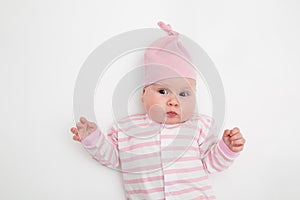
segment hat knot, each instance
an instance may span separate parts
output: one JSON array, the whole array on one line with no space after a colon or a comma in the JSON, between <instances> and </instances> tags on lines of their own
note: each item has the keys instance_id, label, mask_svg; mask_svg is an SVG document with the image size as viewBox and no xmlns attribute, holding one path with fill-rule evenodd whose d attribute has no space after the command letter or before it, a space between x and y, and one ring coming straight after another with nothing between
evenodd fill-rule
<instances>
[{"instance_id":1,"label":"hat knot","mask_svg":"<svg viewBox=\"0 0 300 200\"><path fill-rule=\"evenodd\" d=\"M172 29L171 25L167 24L163 23L165 22L160 21L159 23L158 21L158 26L162 29L168 33L168 35L178 35L179 33L173 30Z\"/></svg>"}]
</instances>

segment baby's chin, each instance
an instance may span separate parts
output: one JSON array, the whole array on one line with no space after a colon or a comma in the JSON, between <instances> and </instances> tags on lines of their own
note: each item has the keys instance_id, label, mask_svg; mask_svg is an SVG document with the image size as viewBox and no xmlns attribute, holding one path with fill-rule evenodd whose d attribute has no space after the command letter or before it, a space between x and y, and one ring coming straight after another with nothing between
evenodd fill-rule
<instances>
[{"instance_id":1,"label":"baby's chin","mask_svg":"<svg viewBox=\"0 0 300 200\"><path fill-rule=\"evenodd\" d=\"M178 124L186 122L186 121L190 119L181 119L171 118L167 118L164 123L165 124Z\"/></svg>"}]
</instances>

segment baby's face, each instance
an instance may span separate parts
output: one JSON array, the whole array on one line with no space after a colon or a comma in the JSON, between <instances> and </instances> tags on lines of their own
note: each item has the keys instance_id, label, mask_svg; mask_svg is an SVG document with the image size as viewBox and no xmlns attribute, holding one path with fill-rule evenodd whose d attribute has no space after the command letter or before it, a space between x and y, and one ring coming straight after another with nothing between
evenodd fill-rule
<instances>
[{"instance_id":1,"label":"baby's face","mask_svg":"<svg viewBox=\"0 0 300 200\"><path fill-rule=\"evenodd\" d=\"M196 81L192 79L186 78L172 78L168 79L162 80L148 86L143 89L142 100L144 104L146 111L152 120L160 123L171 124L181 123L187 121L193 114L195 110L196 96L195 98L196 85Z\"/></svg>"}]
</instances>

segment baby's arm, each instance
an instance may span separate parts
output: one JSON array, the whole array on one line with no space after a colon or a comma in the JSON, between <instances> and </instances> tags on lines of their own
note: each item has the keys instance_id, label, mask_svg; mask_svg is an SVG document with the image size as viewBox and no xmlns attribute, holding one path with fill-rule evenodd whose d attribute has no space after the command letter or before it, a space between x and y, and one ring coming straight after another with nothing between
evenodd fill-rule
<instances>
[{"instance_id":1,"label":"baby's arm","mask_svg":"<svg viewBox=\"0 0 300 200\"><path fill-rule=\"evenodd\" d=\"M205 170L209 173L219 172L224 170L228 168L233 163L234 159L238 156L240 151L242 150L245 143L245 140L240 132L238 128L235 128L231 130L225 130L222 139L218 140L215 136L207 136L206 138L200 146L200 151L202 154L202 161ZM213 129L213 124L206 124L211 128Z\"/></svg>"},{"instance_id":2,"label":"baby's arm","mask_svg":"<svg viewBox=\"0 0 300 200\"><path fill-rule=\"evenodd\" d=\"M109 141L105 138L104 134L98 129L96 124L87 120L83 117L81 117L79 122L75 125L77 126L71 128L71 132L74 134L73 138L76 142L77 141L81 142L85 149L91 154L93 158L102 164L106 166L115 168L118 167L119 163L119 158L118 153L117 142L114 143ZM110 132L110 137L115 137L115 140L111 140L116 142L116 132L112 132L111 134Z\"/></svg>"}]
</instances>

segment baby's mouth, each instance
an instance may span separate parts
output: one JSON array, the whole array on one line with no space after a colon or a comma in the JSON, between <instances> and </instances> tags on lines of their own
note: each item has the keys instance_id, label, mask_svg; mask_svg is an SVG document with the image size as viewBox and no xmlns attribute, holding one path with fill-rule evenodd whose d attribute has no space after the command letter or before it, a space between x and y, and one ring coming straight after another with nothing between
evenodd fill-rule
<instances>
[{"instance_id":1,"label":"baby's mouth","mask_svg":"<svg viewBox=\"0 0 300 200\"><path fill-rule=\"evenodd\" d=\"M173 117L177 116L178 114L177 113L173 111L170 111L166 113L168 117L172 118Z\"/></svg>"}]
</instances>

